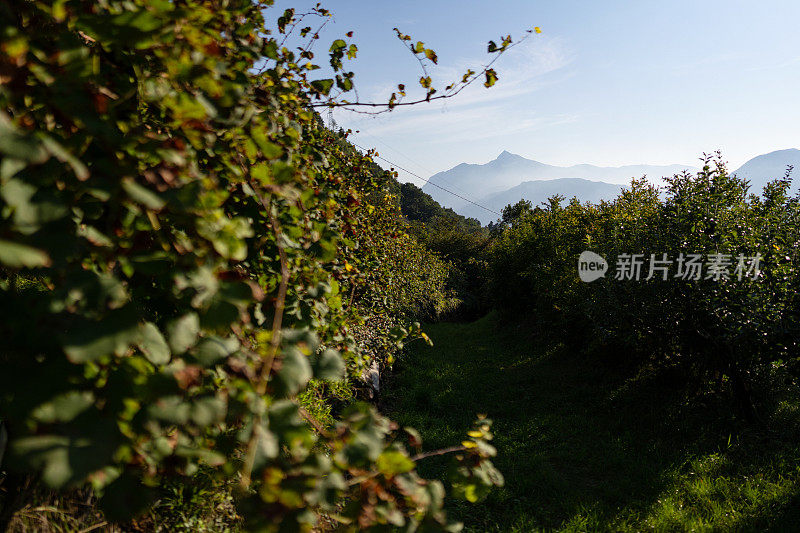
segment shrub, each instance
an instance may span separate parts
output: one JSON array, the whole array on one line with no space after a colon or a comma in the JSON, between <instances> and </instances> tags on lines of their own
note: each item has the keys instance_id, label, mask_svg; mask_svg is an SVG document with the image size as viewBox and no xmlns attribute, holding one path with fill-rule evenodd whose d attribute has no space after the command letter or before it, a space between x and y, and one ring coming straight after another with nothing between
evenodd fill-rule
<instances>
[{"instance_id":1,"label":"shrub","mask_svg":"<svg viewBox=\"0 0 800 533\"><path fill-rule=\"evenodd\" d=\"M613 201L590 206L573 200L563 207L561 198L519 214L492 247L492 278L498 307L514 313L532 312L565 333L574 348L610 355L630 363L659 362L684 365L704 386L713 378L730 384L738 414L751 419L758 419L752 395L753 381L777 364L793 368L797 366L798 300L793 288L798 281L798 198L788 197L789 175L768 185L762 196L749 195L747 182L729 174L719 156L706 156L703 169L695 176L686 173L670 178L662 191L642 180L636 180ZM674 265L664 282L660 272L646 282L650 254L665 254L674 260L681 254L701 253L704 263L716 254L727 254L728 275L715 279L704 274L701 279L677 279ZM592 250L606 257L611 268L605 277L588 284L578 280L577 259L583 250ZM645 254L641 281L615 279L614 262L622 254ZM760 256L760 273L753 272L739 280L735 270L738 256Z\"/></svg>"},{"instance_id":2,"label":"shrub","mask_svg":"<svg viewBox=\"0 0 800 533\"><path fill-rule=\"evenodd\" d=\"M310 80L312 53L282 46L283 35L295 21L292 9L278 17L276 36L265 30L264 10L271 1L13 0L0 5L0 329L0 411L10 437L6 466L22 473L38 472L47 487L92 485L109 520L122 520L152 504L157 485L187 482L200 471L237 484L236 507L252 529L309 529L324 512L349 529L377 526L452 528L442 511L443 485L419 478L408 442L419 445L414 433L402 431L366 404L352 404L326 428L300 403L308 384L357 377L364 357L353 332L371 309L398 321L437 305L442 265L402 233L382 199L386 183L369 160L322 126L310 99L327 91L334 80ZM492 455L488 423L480 420L458 453L460 493L474 494L478 485L502 482L487 459ZM413 327L372 331L386 345L419 333ZM342 39L330 47L331 66L340 73L343 57L355 53ZM341 73L337 83L346 89L351 78Z\"/></svg>"}]
</instances>

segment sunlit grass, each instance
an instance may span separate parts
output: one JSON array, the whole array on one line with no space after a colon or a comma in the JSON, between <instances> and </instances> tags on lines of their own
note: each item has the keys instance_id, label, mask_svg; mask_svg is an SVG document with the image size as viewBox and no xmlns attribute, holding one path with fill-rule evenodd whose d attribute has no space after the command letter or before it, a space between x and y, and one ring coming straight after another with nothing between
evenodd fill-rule
<instances>
[{"instance_id":1,"label":"sunlit grass","mask_svg":"<svg viewBox=\"0 0 800 533\"><path fill-rule=\"evenodd\" d=\"M569 353L561 345L545 342L528 327L503 325L496 314L471 324L436 324L426 329L436 345L432 348L415 344L398 364L384 402L390 416L421 431L428 448L447 446L460 437L476 412L486 412L495 422L496 444L500 452L495 463L505 476L507 485L476 506L451 503L451 511L473 531L639 531L800 530L800 447L789 425L797 423L798 402L785 400L777 405L769 430L756 430L733 419L724 398L704 397L702 402L687 395L684 384L660 380L657 372L611 369L587 357ZM421 469L427 476L443 477L446 461L435 459Z\"/></svg>"}]
</instances>

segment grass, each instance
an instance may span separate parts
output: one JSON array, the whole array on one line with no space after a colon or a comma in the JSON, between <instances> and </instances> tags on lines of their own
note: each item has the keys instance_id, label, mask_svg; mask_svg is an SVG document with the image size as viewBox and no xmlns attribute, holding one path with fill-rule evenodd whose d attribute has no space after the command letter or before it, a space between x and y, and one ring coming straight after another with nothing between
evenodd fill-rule
<instances>
[{"instance_id":1,"label":"grass","mask_svg":"<svg viewBox=\"0 0 800 533\"><path fill-rule=\"evenodd\" d=\"M800 447L797 434L787 429L796 419L797 403L782 404L772 423L779 431L757 431L730 418L728 407L720 397L688 397L684 384L654 372L632 374L568 352L561 344L540 341L524 327L503 325L496 313L470 324L441 323L426 328L436 346L413 345L397 366L382 403L389 416L420 431L429 450L458 443L477 412L486 412L494 421L495 444L499 452L495 464L505 475L506 485L475 506L451 501L450 511L472 531L699 531L722 530L759 531L800 531ZM447 459L432 458L421 468L424 475L443 478Z\"/></svg>"},{"instance_id":2,"label":"grass","mask_svg":"<svg viewBox=\"0 0 800 533\"><path fill-rule=\"evenodd\" d=\"M7 524L0 520L0 529L9 533L35 532L40 533L89 533L93 531L110 533L131 532L149 532L224 533L241 531L241 520L233 506L232 485L215 481L207 471L202 470L188 483L167 482L161 486L158 500L144 515L123 524L110 524L97 506L97 499L90 487L57 491L46 488L31 477L15 479L20 483L13 496L9 495L8 478L3 478L0 472L0 509L3 513L14 511L12 516L0 515L0 519L9 519ZM7 509L5 505L19 503ZM9 496L18 501L8 502Z\"/></svg>"}]
</instances>

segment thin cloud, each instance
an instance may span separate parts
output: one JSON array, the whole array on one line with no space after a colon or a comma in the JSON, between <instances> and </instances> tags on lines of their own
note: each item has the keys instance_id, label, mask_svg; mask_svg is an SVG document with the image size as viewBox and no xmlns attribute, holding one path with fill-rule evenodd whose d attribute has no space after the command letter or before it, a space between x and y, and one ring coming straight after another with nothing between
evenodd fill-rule
<instances>
[{"instance_id":1,"label":"thin cloud","mask_svg":"<svg viewBox=\"0 0 800 533\"><path fill-rule=\"evenodd\" d=\"M506 52L495 64L501 79L491 91L484 91L490 99L497 100L499 92L507 91L511 88L564 67L573 60L573 54L569 52L562 40L557 38L546 38L535 36ZM463 74L469 69L480 70L492 56L485 55L478 57L464 58L451 65L445 65L434 68L430 73L437 86L442 87L454 81L460 80ZM392 92L396 91L396 86L393 82L361 89L362 96L371 101L386 101ZM483 85L477 81L465 91L474 91ZM464 98L457 98L450 101L459 101L463 104ZM416 89L409 84L409 92ZM420 90L423 97L425 92ZM464 92L458 95L462 97Z\"/></svg>"},{"instance_id":2,"label":"thin cloud","mask_svg":"<svg viewBox=\"0 0 800 533\"><path fill-rule=\"evenodd\" d=\"M537 114L531 110L520 112L520 100L547 85L560 82L570 75L564 70L573 60L574 55L560 38L534 37L508 51L495 65L501 78L493 88L486 89L479 80L455 97L426 104L397 108L393 112L375 116L358 114L338 109L334 116L338 122L352 129L384 135L420 135L436 144L488 138L576 120L577 116L546 116ZM464 59L451 66L437 69L435 75L440 87L460 77L466 70L484 64L486 60L486 56L480 58ZM361 93L376 101L386 101L395 87L384 85ZM561 76L552 76L559 71Z\"/></svg>"}]
</instances>

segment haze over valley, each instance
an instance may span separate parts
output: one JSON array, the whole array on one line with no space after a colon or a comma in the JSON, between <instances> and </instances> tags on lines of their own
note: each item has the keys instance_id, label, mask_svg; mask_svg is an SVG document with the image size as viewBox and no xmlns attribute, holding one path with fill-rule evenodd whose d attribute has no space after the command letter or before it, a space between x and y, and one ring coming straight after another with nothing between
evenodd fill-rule
<instances>
[{"instance_id":1,"label":"haze over valley","mask_svg":"<svg viewBox=\"0 0 800 533\"><path fill-rule=\"evenodd\" d=\"M465 216L478 219L483 225L495 220L504 207L524 199L536 206L555 195L561 195L568 199L575 197L582 201L596 202L613 199L631 179L644 177L658 185L663 184L663 178L687 171L695 174L700 168L686 164L660 165L639 164L616 167L604 167L588 164L565 166L550 165L503 150L495 159L483 164L460 164L450 169L432 175L422 189L438 202ZM751 192L758 194L769 181L782 177L789 166L800 167L800 149L787 149L772 152L754 157L732 172L740 177L750 180Z\"/></svg>"}]
</instances>

